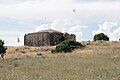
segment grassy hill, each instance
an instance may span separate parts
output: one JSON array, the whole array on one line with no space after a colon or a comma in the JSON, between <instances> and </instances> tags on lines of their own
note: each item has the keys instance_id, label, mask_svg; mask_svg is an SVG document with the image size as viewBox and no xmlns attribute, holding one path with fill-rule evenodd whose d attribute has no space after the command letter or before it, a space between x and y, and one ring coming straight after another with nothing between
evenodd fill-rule
<instances>
[{"instance_id":1,"label":"grassy hill","mask_svg":"<svg viewBox=\"0 0 120 80\"><path fill-rule=\"evenodd\" d=\"M101 42L83 42L81 43L86 44L86 48L83 50L78 49L74 51L71 53L65 53L52 54L51 51L54 47L48 47L50 46L37 48L33 47L8 47L7 54L6 52L5 60L0 59L0 80L120 80L120 42L104 42L100 41Z\"/></svg>"}]
</instances>

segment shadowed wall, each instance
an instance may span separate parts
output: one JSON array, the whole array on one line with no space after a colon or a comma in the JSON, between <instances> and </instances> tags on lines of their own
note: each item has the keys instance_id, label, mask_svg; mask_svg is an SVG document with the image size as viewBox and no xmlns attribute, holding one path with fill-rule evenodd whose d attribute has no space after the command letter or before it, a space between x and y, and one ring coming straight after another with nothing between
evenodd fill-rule
<instances>
[{"instance_id":1,"label":"shadowed wall","mask_svg":"<svg viewBox=\"0 0 120 80\"><path fill-rule=\"evenodd\" d=\"M58 31L53 30L49 29L50 30L46 30L38 32L33 33L25 34L24 39L24 45L27 46L33 46L37 47L42 46L53 46L57 44L62 41L67 40L76 40L76 36L74 34L70 34L66 33L64 34Z\"/></svg>"}]
</instances>

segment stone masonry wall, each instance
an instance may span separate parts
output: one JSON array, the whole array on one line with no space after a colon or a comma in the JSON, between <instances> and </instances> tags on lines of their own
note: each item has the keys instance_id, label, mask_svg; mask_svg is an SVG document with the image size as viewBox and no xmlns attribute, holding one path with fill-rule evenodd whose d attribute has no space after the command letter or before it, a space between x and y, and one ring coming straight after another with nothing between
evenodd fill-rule
<instances>
[{"instance_id":1,"label":"stone masonry wall","mask_svg":"<svg viewBox=\"0 0 120 80\"><path fill-rule=\"evenodd\" d=\"M53 33L47 32L36 32L38 33L33 33L25 34L24 39L24 45L27 46L32 46L36 47L43 46L53 46L57 44L61 41L68 40L68 39L72 40L76 40L76 36L74 34L70 34L66 33L65 34L57 32L51 32Z\"/></svg>"}]
</instances>

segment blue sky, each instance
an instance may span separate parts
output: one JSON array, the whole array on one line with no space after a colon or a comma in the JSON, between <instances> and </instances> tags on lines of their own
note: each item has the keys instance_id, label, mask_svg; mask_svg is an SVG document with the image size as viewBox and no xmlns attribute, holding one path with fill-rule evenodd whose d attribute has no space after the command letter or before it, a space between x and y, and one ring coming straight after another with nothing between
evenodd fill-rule
<instances>
[{"instance_id":1,"label":"blue sky","mask_svg":"<svg viewBox=\"0 0 120 80\"><path fill-rule=\"evenodd\" d=\"M94 34L95 35L97 33L103 32L109 36L110 38L110 40L118 40L120 37L120 0L0 0L0 39L2 39L5 41L6 45L10 45L15 46L23 45L23 37L25 33L27 33L39 31L45 29L49 29L49 28L61 31L62 32L66 32L75 34L77 37L77 41L88 40L92 40ZM17 38L19 37L21 42L19 43L17 42ZM74 8L77 11L73 12Z\"/></svg>"}]
</instances>

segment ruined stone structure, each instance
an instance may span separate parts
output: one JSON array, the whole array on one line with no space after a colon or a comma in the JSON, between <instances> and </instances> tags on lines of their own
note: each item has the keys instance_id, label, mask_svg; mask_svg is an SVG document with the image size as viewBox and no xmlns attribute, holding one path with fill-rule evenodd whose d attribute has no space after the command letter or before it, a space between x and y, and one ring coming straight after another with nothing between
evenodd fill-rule
<instances>
[{"instance_id":1,"label":"ruined stone structure","mask_svg":"<svg viewBox=\"0 0 120 80\"><path fill-rule=\"evenodd\" d=\"M70 34L66 33L65 34L61 32L55 30L49 29L47 30L43 30L38 32L25 34L24 39L24 45L27 46L33 46L37 47L42 46L48 46L46 45L52 46L57 44L61 41L68 40L76 40L76 36L74 34Z\"/></svg>"}]
</instances>

